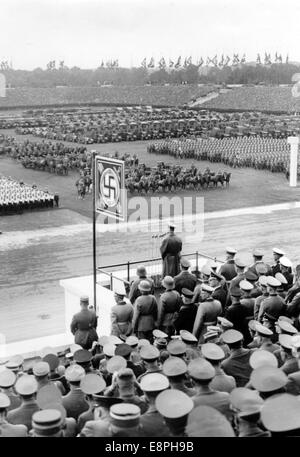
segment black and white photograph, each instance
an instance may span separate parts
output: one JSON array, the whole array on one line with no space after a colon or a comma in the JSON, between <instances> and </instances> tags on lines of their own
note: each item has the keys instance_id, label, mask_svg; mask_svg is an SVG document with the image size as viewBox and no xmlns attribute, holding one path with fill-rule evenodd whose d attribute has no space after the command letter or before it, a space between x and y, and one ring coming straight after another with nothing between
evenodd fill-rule
<instances>
[{"instance_id":1,"label":"black and white photograph","mask_svg":"<svg viewBox=\"0 0 300 457\"><path fill-rule=\"evenodd\" d=\"M0 436L15 438L99 438L100 453L138 455L169 452L199 456L199 438L279 438L300 436L300 3L295 0L14 0L0 0Z\"/></svg>"}]
</instances>

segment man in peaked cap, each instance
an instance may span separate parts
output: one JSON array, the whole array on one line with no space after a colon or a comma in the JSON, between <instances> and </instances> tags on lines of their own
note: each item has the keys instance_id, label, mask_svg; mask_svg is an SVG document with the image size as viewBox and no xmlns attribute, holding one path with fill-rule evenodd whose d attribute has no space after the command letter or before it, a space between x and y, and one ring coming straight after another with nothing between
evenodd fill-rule
<instances>
[{"instance_id":1,"label":"man in peaked cap","mask_svg":"<svg viewBox=\"0 0 300 457\"><path fill-rule=\"evenodd\" d=\"M279 261L280 263L280 271L285 277L288 283L289 288L292 286L293 282L292 267L293 265L291 261L286 256L282 256Z\"/></svg>"},{"instance_id":2,"label":"man in peaked cap","mask_svg":"<svg viewBox=\"0 0 300 457\"><path fill-rule=\"evenodd\" d=\"M122 335L129 336L132 331L132 322L134 311L132 304L124 299L125 295L126 295L125 288L123 283L117 282L114 289L114 293L115 305L111 309L111 335L119 337Z\"/></svg>"},{"instance_id":3,"label":"man in peaked cap","mask_svg":"<svg viewBox=\"0 0 300 457\"><path fill-rule=\"evenodd\" d=\"M272 397L264 402L261 411L261 420L265 428L270 431L272 437L291 436L300 436L300 403L294 395L283 393Z\"/></svg>"},{"instance_id":4,"label":"man in peaked cap","mask_svg":"<svg viewBox=\"0 0 300 457\"><path fill-rule=\"evenodd\" d=\"M3 393L4 393L8 396L10 401L10 405L8 406L7 411L18 408L21 404L21 400L19 396L17 395L16 394L13 388L17 378L14 372L6 368L1 372L0 373L0 388L2 392Z\"/></svg>"},{"instance_id":5,"label":"man in peaked cap","mask_svg":"<svg viewBox=\"0 0 300 457\"><path fill-rule=\"evenodd\" d=\"M261 250L257 249L254 249L253 254L254 263L250 266L248 270L252 271L254 273L258 276L257 266L260 264L264 264L267 269L267 274L270 275L272 274L272 270L270 266L263 261L264 254Z\"/></svg>"},{"instance_id":6,"label":"man in peaked cap","mask_svg":"<svg viewBox=\"0 0 300 457\"><path fill-rule=\"evenodd\" d=\"M242 280L239 286L243 294L240 303L246 308L247 312L246 317L246 321L248 321L254 317L254 310L255 300L251 295L251 291L252 291L254 287L251 283L246 280ZM245 339L245 345L247 345L250 341L246 338Z\"/></svg>"},{"instance_id":7,"label":"man in peaked cap","mask_svg":"<svg viewBox=\"0 0 300 457\"><path fill-rule=\"evenodd\" d=\"M144 365L145 369L144 373L139 376L138 381L139 383L141 380L144 375L155 372L161 373L162 371L161 366L160 368L159 361L160 353L158 349L154 346L152 345L148 345L150 346L143 346L140 351L140 355Z\"/></svg>"},{"instance_id":8,"label":"man in peaked cap","mask_svg":"<svg viewBox=\"0 0 300 457\"><path fill-rule=\"evenodd\" d=\"M186 330L180 330L180 337L183 342L186 346L186 360L189 361L200 356L201 356L201 351L199 347L198 346L198 339L190 332Z\"/></svg>"},{"instance_id":9,"label":"man in peaked cap","mask_svg":"<svg viewBox=\"0 0 300 457\"><path fill-rule=\"evenodd\" d=\"M172 389L180 390L190 397L193 397L196 393L195 389L190 388L186 386L187 376L186 378L187 372L187 366L184 360L180 358L175 356L171 356L164 362L163 367L163 373L169 380Z\"/></svg>"},{"instance_id":10,"label":"man in peaked cap","mask_svg":"<svg viewBox=\"0 0 300 457\"><path fill-rule=\"evenodd\" d=\"M220 302L224 311L226 303L227 297L227 293L224 288L222 284L223 278L220 274L217 273L212 270L211 275L209 279L209 286L213 288L214 289L212 293L212 298Z\"/></svg>"},{"instance_id":11,"label":"man in peaked cap","mask_svg":"<svg viewBox=\"0 0 300 457\"><path fill-rule=\"evenodd\" d=\"M136 275L137 273L137 278L131 285L129 295L128 297L131 303L134 304L136 299L141 295L141 293L138 287L141 281L143 280L147 280L151 285L151 294L154 294L154 282L151 278L147 277L147 272L145 266L141 265L137 268Z\"/></svg>"},{"instance_id":12,"label":"man in peaked cap","mask_svg":"<svg viewBox=\"0 0 300 457\"><path fill-rule=\"evenodd\" d=\"M158 395L169 387L169 382L167 377L162 374L158 373L149 373L143 377L141 381L140 386L144 393L149 406L148 410L141 416L140 421L141 427L142 425L144 435L150 437L166 437L170 436L169 430L165 423L164 419L161 414L157 410L155 402Z\"/></svg>"},{"instance_id":13,"label":"man in peaked cap","mask_svg":"<svg viewBox=\"0 0 300 457\"><path fill-rule=\"evenodd\" d=\"M158 315L158 305L155 296L150 294L151 290L151 287L148 281L142 280L139 285L139 288L142 294L141 296L137 298L135 303L133 321L132 323L133 333L136 333L138 338L144 338L148 339L152 342L152 332L155 327Z\"/></svg>"},{"instance_id":14,"label":"man in peaked cap","mask_svg":"<svg viewBox=\"0 0 300 457\"><path fill-rule=\"evenodd\" d=\"M236 410L237 414L238 422L238 437L265 437L270 436L269 432L264 432L260 426L260 413L262 406L264 402L257 392L249 389L243 388L237 388L232 391L230 398L231 403L232 407Z\"/></svg>"},{"instance_id":15,"label":"man in peaked cap","mask_svg":"<svg viewBox=\"0 0 300 457\"><path fill-rule=\"evenodd\" d=\"M259 278L260 273L257 274L252 271L253 270L249 270L245 272L245 279L253 285L253 289L250 292L251 297L256 298L261 295L261 291L257 284L257 282ZM260 268L258 268L259 273L260 272L262 271L266 272L266 269L263 264L260 264ZM264 266L264 270L263 268Z\"/></svg>"},{"instance_id":16,"label":"man in peaked cap","mask_svg":"<svg viewBox=\"0 0 300 457\"><path fill-rule=\"evenodd\" d=\"M84 392L86 396L86 400L89 405L89 409L81 414L80 414L77 421L79 433L83 428L87 421L94 420L94 413L95 405L93 395L98 394L98 395L102 394L106 387L106 384L102 376L95 373L88 373L81 379L80 383L80 387L83 393Z\"/></svg>"},{"instance_id":17,"label":"man in peaked cap","mask_svg":"<svg viewBox=\"0 0 300 457\"><path fill-rule=\"evenodd\" d=\"M97 325L97 317L95 311L88 309L89 303L89 298L86 296L82 296L80 300L81 311L77 313L73 316L72 321L70 327L72 333L75 339L75 343L81 345L85 349L91 349L93 342L98 340L98 336L96 331Z\"/></svg>"},{"instance_id":18,"label":"man in peaked cap","mask_svg":"<svg viewBox=\"0 0 300 457\"><path fill-rule=\"evenodd\" d=\"M93 357L91 352L87 350L83 349L77 350L74 354L73 358L75 363L81 366L85 371L85 373L94 372L91 362L92 358Z\"/></svg>"},{"instance_id":19,"label":"man in peaked cap","mask_svg":"<svg viewBox=\"0 0 300 457\"><path fill-rule=\"evenodd\" d=\"M50 372L50 367L48 363L43 361L41 361L36 363L33 367L33 374L38 384L38 390L44 386L50 384L49 376Z\"/></svg>"},{"instance_id":20,"label":"man in peaked cap","mask_svg":"<svg viewBox=\"0 0 300 457\"><path fill-rule=\"evenodd\" d=\"M48 363L49 365L50 370L49 377L49 381L52 383L61 391L62 395L64 395L68 392L68 387L67 382L64 376L64 371L63 374L59 373L59 370L64 369L65 367L61 365L58 356L54 354L47 354L43 357L42 361Z\"/></svg>"},{"instance_id":21,"label":"man in peaked cap","mask_svg":"<svg viewBox=\"0 0 300 457\"><path fill-rule=\"evenodd\" d=\"M245 262L241 259L240 258L236 258L235 261L235 265L236 275L230 282L229 290L233 287L238 287L241 280L245 279L244 271L246 267L246 266Z\"/></svg>"},{"instance_id":22,"label":"man in peaked cap","mask_svg":"<svg viewBox=\"0 0 300 457\"><path fill-rule=\"evenodd\" d=\"M210 384L216 373L214 367L208 361L203 358L199 358L191 361L188 366L188 373L195 383L197 393L192 399L194 403L194 407L201 405L205 405L213 407L223 414L229 419L232 420L232 412L230 411L229 394L226 392L221 392L213 390L210 386Z\"/></svg>"},{"instance_id":23,"label":"man in peaked cap","mask_svg":"<svg viewBox=\"0 0 300 457\"><path fill-rule=\"evenodd\" d=\"M203 284L201 294L202 301L198 308L195 320L194 322L193 333L195 336L201 343L203 339L203 335L206 333L208 325L215 325L217 322L217 318L222 312L222 307L221 302L214 298L213 297L214 290L213 287Z\"/></svg>"},{"instance_id":24,"label":"man in peaked cap","mask_svg":"<svg viewBox=\"0 0 300 457\"><path fill-rule=\"evenodd\" d=\"M180 261L181 271L179 274L174 277L175 290L179 292L180 295L183 288L185 288L194 291L195 288L197 283L197 279L196 276L189 272L189 268L191 267L191 264L189 260L183 257L182 257Z\"/></svg>"},{"instance_id":25,"label":"man in peaked cap","mask_svg":"<svg viewBox=\"0 0 300 457\"><path fill-rule=\"evenodd\" d=\"M191 398L187 396L184 392L173 389L167 389L159 394L156 399L156 407L159 413L163 416L172 436L184 436L185 429L187 422L188 415L194 407L193 402Z\"/></svg>"},{"instance_id":26,"label":"man in peaked cap","mask_svg":"<svg viewBox=\"0 0 300 457\"><path fill-rule=\"evenodd\" d=\"M162 282L163 287L165 288L165 292L161 295L160 300L160 310L157 325L157 327L167 334L169 337L174 334L175 330L173 322L176 315L179 310L182 303L180 295L178 291L174 290L175 284L174 279L170 276L165 276Z\"/></svg>"},{"instance_id":27,"label":"man in peaked cap","mask_svg":"<svg viewBox=\"0 0 300 457\"><path fill-rule=\"evenodd\" d=\"M167 347L167 350L171 356L179 357L184 358L186 354L186 345L180 340L175 339L175 340L170 341Z\"/></svg>"},{"instance_id":28,"label":"man in peaked cap","mask_svg":"<svg viewBox=\"0 0 300 457\"><path fill-rule=\"evenodd\" d=\"M181 294L182 292L182 305L179 310L177 318L174 319L174 326L178 334L182 330L186 330L192 333L195 318L197 313L197 305L193 303L193 292L187 289L183 288Z\"/></svg>"},{"instance_id":29,"label":"man in peaked cap","mask_svg":"<svg viewBox=\"0 0 300 457\"><path fill-rule=\"evenodd\" d=\"M258 316L260 308L260 306L263 300L269 296L267 280L267 276L263 275L261 275L258 280L258 286L262 294L255 298L254 311L254 319L257 320L258 320Z\"/></svg>"},{"instance_id":30,"label":"man in peaked cap","mask_svg":"<svg viewBox=\"0 0 300 457\"><path fill-rule=\"evenodd\" d=\"M283 363L280 367L281 370L287 375L291 374L295 372L299 371L299 367L298 360L294 355L293 353L292 336L287 334L279 334L279 344L281 348L280 355L280 357Z\"/></svg>"},{"instance_id":31,"label":"man in peaked cap","mask_svg":"<svg viewBox=\"0 0 300 457\"><path fill-rule=\"evenodd\" d=\"M140 425L141 410L138 406L128 402L124 402L124 403L112 405L110 409L110 421L109 430L112 437L130 437L143 436L143 431Z\"/></svg>"},{"instance_id":32,"label":"man in peaked cap","mask_svg":"<svg viewBox=\"0 0 300 457\"><path fill-rule=\"evenodd\" d=\"M234 431L229 421L225 417L225 416L215 409L209 406L204 405L200 405L192 410L189 415L187 424L186 429L186 433L188 437L231 437L235 437Z\"/></svg>"},{"instance_id":33,"label":"man in peaked cap","mask_svg":"<svg viewBox=\"0 0 300 457\"><path fill-rule=\"evenodd\" d=\"M85 375L85 370L81 366L77 364L73 364L66 369L65 376L70 385L70 392L62 398L62 403L67 413L67 417L73 417L76 421L81 414L89 409L89 406L85 399L85 393L81 390L80 385L82 379Z\"/></svg>"},{"instance_id":34,"label":"man in peaked cap","mask_svg":"<svg viewBox=\"0 0 300 457\"><path fill-rule=\"evenodd\" d=\"M282 284L275 278L271 276L267 276L267 284L269 296L264 299L261 303L259 312L258 317L258 321L262 322L263 317L265 312L266 313L278 319L279 315L284 315L286 312L286 305L283 299L278 295L277 290Z\"/></svg>"},{"instance_id":35,"label":"man in peaked cap","mask_svg":"<svg viewBox=\"0 0 300 457\"><path fill-rule=\"evenodd\" d=\"M8 396L4 393L0 393L0 437L27 437L27 427L22 424L15 425L11 424L7 421L7 413L10 406L10 400Z\"/></svg>"},{"instance_id":36,"label":"man in peaked cap","mask_svg":"<svg viewBox=\"0 0 300 457\"><path fill-rule=\"evenodd\" d=\"M16 381L15 388L16 392L18 393L22 401L21 405L17 408L8 412L7 417L8 422L12 424L22 424L26 426L28 430L31 430L31 426L32 416L35 412L39 410L36 400L36 394L38 386L34 376L28 375L23 375Z\"/></svg>"},{"instance_id":37,"label":"man in peaked cap","mask_svg":"<svg viewBox=\"0 0 300 457\"><path fill-rule=\"evenodd\" d=\"M202 355L207 361L211 363L215 370L215 376L209 385L211 389L221 392L225 392L230 393L236 386L235 379L231 376L226 375L224 371L221 367L221 363L225 358L225 354L222 348L216 344L212 343L206 343L201 346Z\"/></svg>"},{"instance_id":38,"label":"man in peaked cap","mask_svg":"<svg viewBox=\"0 0 300 457\"><path fill-rule=\"evenodd\" d=\"M250 357L253 351L249 349L243 348L243 334L236 330L232 329L223 333L221 337L224 343L227 344L230 350L230 356L221 363L221 366L226 374L234 377L236 381L237 387L244 387L249 380L252 369L251 368L249 362Z\"/></svg>"},{"instance_id":39,"label":"man in peaked cap","mask_svg":"<svg viewBox=\"0 0 300 457\"><path fill-rule=\"evenodd\" d=\"M218 273L224 277L225 277L226 281L231 281L234 277L238 276L236 271L234 258L237 252L236 249L227 246L226 251L226 262L222 265L221 266L218 272Z\"/></svg>"},{"instance_id":40,"label":"man in peaked cap","mask_svg":"<svg viewBox=\"0 0 300 457\"><path fill-rule=\"evenodd\" d=\"M275 247L274 249L273 247L273 255L274 261L275 263L271 266L272 270L272 275L275 276L275 274L281 271L280 264L280 258L285 255L284 251Z\"/></svg>"},{"instance_id":41,"label":"man in peaked cap","mask_svg":"<svg viewBox=\"0 0 300 457\"><path fill-rule=\"evenodd\" d=\"M110 407L115 404L124 403L122 399L114 397L109 397L97 394L93 394L94 408L94 420L88 421L85 424L79 436L82 437L110 437L111 433L109 429L110 423Z\"/></svg>"},{"instance_id":42,"label":"man in peaked cap","mask_svg":"<svg viewBox=\"0 0 300 457\"><path fill-rule=\"evenodd\" d=\"M279 345L272 342L273 332L273 331L268 328L260 323L256 321L255 324L256 336L255 338L257 342L257 347L263 350L268 351L272 353L274 353L279 350L280 350L280 346Z\"/></svg>"},{"instance_id":43,"label":"man in peaked cap","mask_svg":"<svg viewBox=\"0 0 300 457\"><path fill-rule=\"evenodd\" d=\"M242 333L244 338L248 342L250 338L247 320L248 312L247 308L242 304L240 300L241 300L242 292L240 288L236 287L237 288L231 288L230 291L231 301L231 305L226 309L225 314L225 318L229 320L233 324L233 328L238 331Z\"/></svg>"},{"instance_id":44,"label":"man in peaked cap","mask_svg":"<svg viewBox=\"0 0 300 457\"><path fill-rule=\"evenodd\" d=\"M109 387L105 392L105 396L115 396L116 388L117 386L118 396L119 398L123 399L124 402L134 404L138 406L141 410L141 413L144 414L148 408L146 401L142 398L137 395L136 392L137 384L136 379L132 370L128 368L123 368L114 374L112 383Z\"/></svg>"},{"instance_id":45,"label":"man in peaked cap","mask_svg":"<svg viewBox=\"0 0 300 457\"><path fill-rule=\"evenodd\" d=\"M126 367L132 369L136 378L137 378L145 372L145 370L141 363L133 363L131 359L131 355L133 351L133 348L129 345L125 343L124 344L118 345L115 351L115 355L118 356L118 355L122 357L126 360Z\"/></svg>"},{"instance_id":46,"label":"man in peaked cap","mask_svg":"<svg viewBox=\"0 0 300 457\"><path fill-rule=\"evenodd\" d=\"M182 248L182 241L175 233L175 228L174 224L169 225L170 230L168 234L164 239L160 247L160 250L163 262L163 268L162 277L169 276L174 277L179 274L180 270L180 256Z\"/></svg>"},{"instance_id":47,"label":"man in peaked cap","mask_svg":"<svg viewBox=\"0 0 300 457\"><path fill-rule=\"evenodd\" d=\"M282 273L279 272L275 274L275 278L281 283L281 286L277 288L278 295L285 299L286 294L288 289L288 283L285 277Z\"/></svg>"}]
</instances>

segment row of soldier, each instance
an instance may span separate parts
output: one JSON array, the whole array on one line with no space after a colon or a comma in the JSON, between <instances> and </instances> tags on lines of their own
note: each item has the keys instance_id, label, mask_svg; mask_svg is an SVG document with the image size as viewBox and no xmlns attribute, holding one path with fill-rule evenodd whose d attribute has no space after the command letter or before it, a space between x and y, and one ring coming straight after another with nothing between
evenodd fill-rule
<instances>
[{"instance_id":1,"label":"row of soldier","mask_svg":"<svg viewBox=\"0 0 300 457\"><path fill-rule=\"evenodd\" d=\"M167 154L179 158L192 158L198 160L207 160L211 162L222 162L234 168L241 167L249 167L257 169L265 169L274 172L286 172L289 167L289 146L286 140L278 139L255 137L246 137L238 138L228 137L230 138L218 139L213 138L205 139L201 138L195 139L186 139L177 140L173 139L158 141L152 144L147 148L150 153Z\"/></svg>"},{"instance_id":2,"label":"row of soldier","mask_svg":"<svg viewBox=\"0 0 300 457\"><path fill-rule=\"evenodd\" d=\"M50 194L48 190L44 190L38 189L36 185L31 186L22 182L17 181L10 177L0 176L0 215L11 214L20 214L26 210L31 210L43 208L52 208L59 205L59 197L58 193Z\"/></svg>"}]
</instances>

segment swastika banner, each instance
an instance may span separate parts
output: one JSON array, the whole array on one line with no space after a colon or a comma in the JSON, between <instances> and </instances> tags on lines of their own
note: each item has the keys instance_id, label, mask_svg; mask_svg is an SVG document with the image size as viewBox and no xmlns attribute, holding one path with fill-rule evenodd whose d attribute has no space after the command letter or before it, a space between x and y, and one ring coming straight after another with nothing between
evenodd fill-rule
<instances>
[{"instance_id":1,"label":"swastika banner","mask_svg":"<svg viewBox=\"0 0 300 457\"><path fill-rule=\"evenodd\" d=\"M94 179L95 185L95 209L97 213L101 213L105 215L121 221L125 221L127 212L126 207L125 173L124 168L124 161L116 159L98 156L95 156L95 175Z\"/></svg>"}]
</instances>

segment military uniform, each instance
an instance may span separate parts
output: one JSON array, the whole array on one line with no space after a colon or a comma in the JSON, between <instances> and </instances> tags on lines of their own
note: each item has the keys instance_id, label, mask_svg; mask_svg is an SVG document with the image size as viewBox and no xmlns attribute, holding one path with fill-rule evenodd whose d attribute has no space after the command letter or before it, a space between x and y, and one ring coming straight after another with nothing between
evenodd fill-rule
<instances>
[{"instance_id":1,"label":"military uniform","mask_svg":"<svg viewBox=\"0 0 300 457\"><path fill-rule=\"evenodd\" d=\"M111 334L119 337L121 335L129 335L132 330L132 322L134 311L132 304L122 300L117 303L116 305L112 306L111 311Z\"/></svg>"},{"instance_id":2,"label":"military uniform","mask_svg":"<svg viewBox=\"0 0 300 457\"><path fill-rule=\"evenodd\" d=\"M22 375L16 382L15 389L22 398L22 402L19 407L8 412L7 417L8 422L15 425L22 424L26 426L28 431L32 429L32 417L35 412L39 410L39 407L33 395L37 392L38 385L34 377L29 375ZM26 399L23 397L28 397Z\"/></svg>"},{"instance_id":3,"label":"military uniform","mask_svg":"<svg viewBox=\"0 0 300 457\"><path fill-rule=\"evenodd\" d=\"M139 338L145 338L147 339L152 338L152 332L155 327L155 323L157 319L158 315L158 307L156 299L153 295L143 295L138 297L135 303L134 315L132 325L134 333L137 333ZM151 286L148 282L149 290ZM143 281L140 285L141 288Z\"/></svg>"},{"instance_id":4,"label":"military uniform","mask_svg":"<svg viewBox=\"0 0 300 457\"><path fill-rule=\"evenodd\" d=\"M93 342L98 340L98 336L96 331L97 325L97 318L96 314L94 310L90 310L86 308L82 310L73 316L72 321L70 327L71 331L75 337L75 343L80 345L85 349L90 349ZM88 297L82 297L81 300L88 304Z\"/></svg>"},{"instance_id":5,"label":"military uniform","mask_svg":"<svg viewBox=\"0 0 300 457\"><path fill-rule=\"evenodd\" d=\"M182 248L182 241L172 230L168 235L163 241L161 245L160 250L163 261L163 268L162 277L167 276L171 276L173 277L179 274L180 270L180 255Z\"/></svg>"},{"instance_id":6,"label":"military uniform","mask_svg":"<svg viewBox=\"0 0 300 457\"><path fill-rule=\"evenodd\" d=\"M175 289L181 294L182 289L185 288L194 291L195 288L197 283L197 279L193 274L188 271L184 270L185 271L181 271L178 275L174 277L175 285Z\"/></svg>"},{"instance_id":7,"label":"military uniform","mask_svg":"<svg viewBox=\"0 0 300 457\"><path fill-rule=\"evenodd\" d=\"M219 274L223 276L226 280L227 281L232 281L237 275L236 269L235 267L235 263L234 259L229 259L231 260L228 260L221 266L219 270Z\"/></svg>"},{"instance_id":8,"label":"military uniform","mask_svg":"<svg viewBox=\"0 0 300 457\"><path fill-rule=\"evenodd\" d=\"M193 334L199 339L200 343L204 334L206 333L208 325L215 325L217 322L217 318L222 312L222 307L220 301L216 300L212 296L207 298L205 302L201 302L199 305L194 323Z\"/></svg>"}]
</instances>

